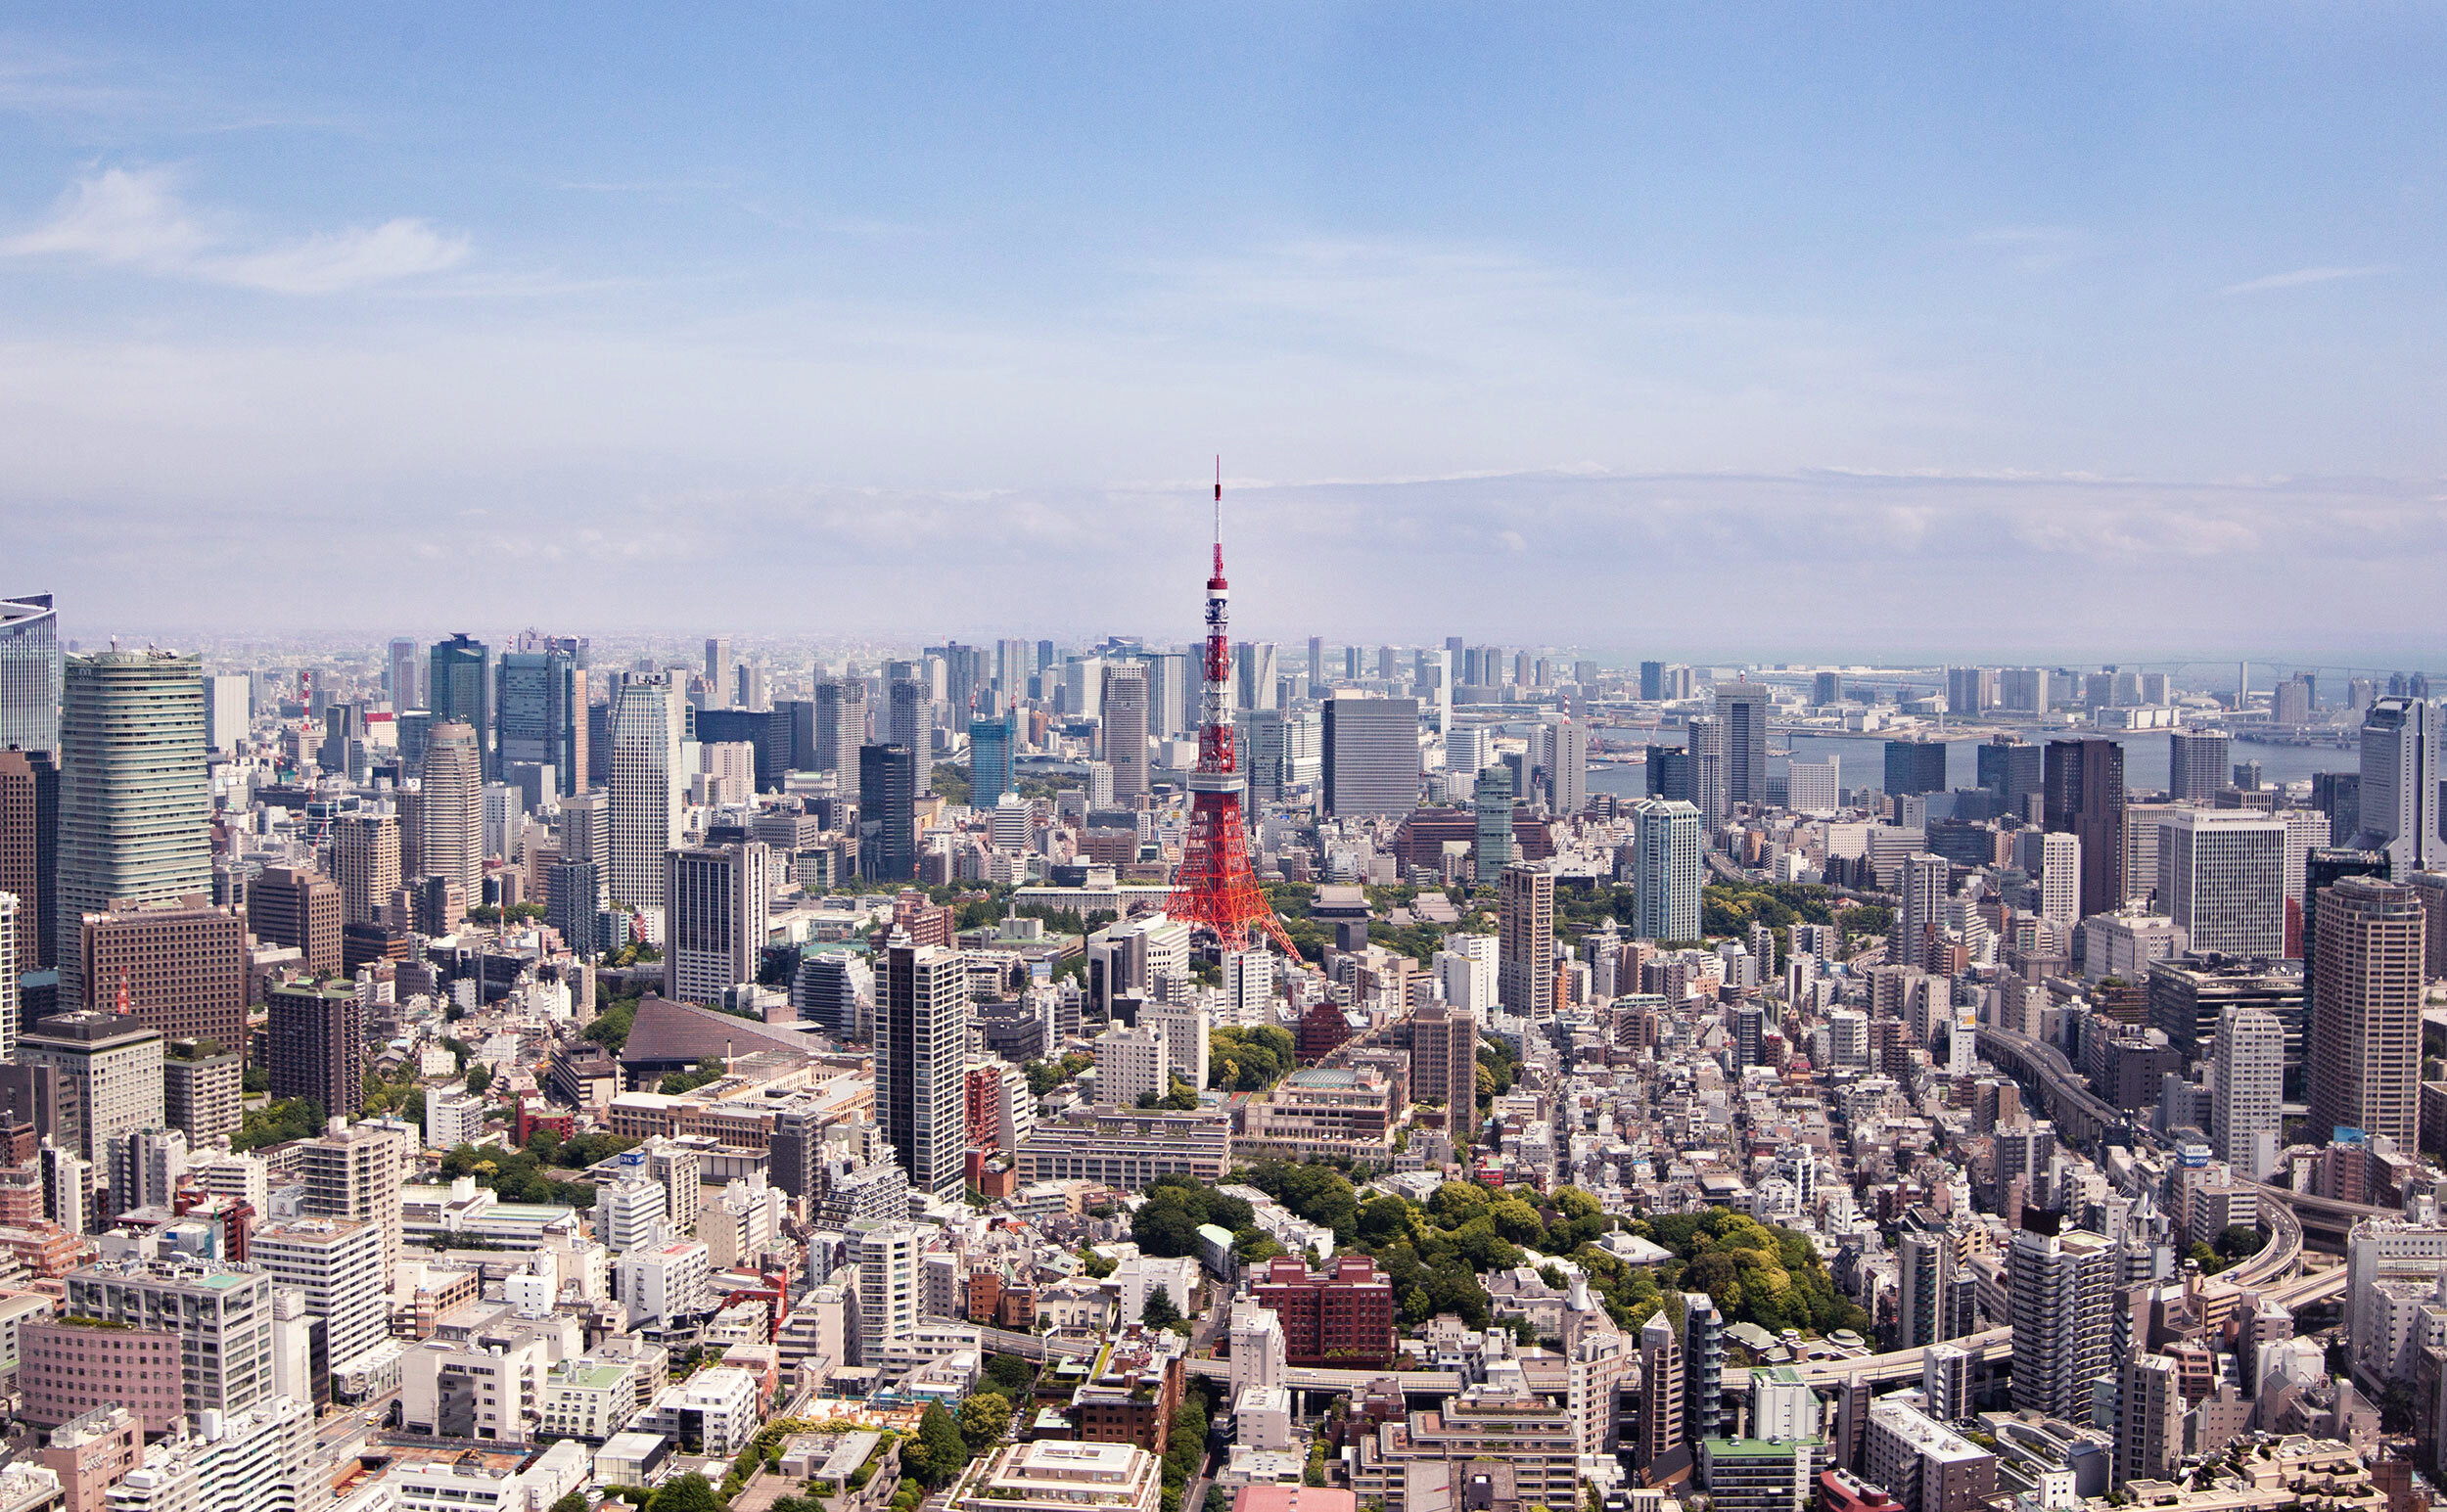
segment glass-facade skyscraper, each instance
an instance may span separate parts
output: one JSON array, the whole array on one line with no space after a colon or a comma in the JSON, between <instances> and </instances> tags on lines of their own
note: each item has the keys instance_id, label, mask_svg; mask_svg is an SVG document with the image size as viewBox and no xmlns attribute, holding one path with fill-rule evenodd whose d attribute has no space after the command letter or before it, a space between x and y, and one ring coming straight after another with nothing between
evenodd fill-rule
<instances>
[{"instance_id":1,"label":"glass-facade skyscraper","mask_svg":"<svg viewBox=\"0 0 2447 1512\"><path fill-rule=\"evenodd\" d=\"M1013 761L1016 739L1015 716L1008 712L997 717L972 719L969 726L972 760L971 807L983 810L993 808L1003 794L1013 789Z\"/></svg>"},{"instance_id":2,"label":"glass-facade skyscraper","mask_svg":"<svg viewBox=\"0 0 2447 1512\"><path fill-rule=\"evenodd\" d=\"M61 974L60 1000L64 1007L82 1003L82 918L115 907L212 894L204 679L198 656L149 650L109 652L68 659L63 665L56 964Z\"/></svg>"},{"instance_id":3,"label":"glass-facade skyscraper","mask_svg":"<svg viewBox=\"0 0 2447 1512\"><path fill-rule=\"evenodd\" d=\"M588 727L585 672L571 652L559 650L505 653L499 660L496 681L496 738L493 754L501 771L518 762L554 766L556 791L564 797L585 790L588 756Z\"/></svg>"},{"instance_id":4,"label":"glass-facade skyscraper","mask_svg":"<svg viewBox=\"0 0 2447 1512\"><path fill-rule=\"evenodd\" d=\"M466 723L475 731L484 756L484 775L488 781L498 774L491 740L495 722L492 716L493 671L489 647L461 632L432 647L426 703L434 725L452 720Z\"/></svg>"},{"instance_id":5,"label":"glass-facade skyscraper","mask_svg":"<svg viewBox=\"0 0 2447 1512\"><path fill-rule=\"evenodd\" d=\"M0 749L15 746L27 751L57 752L59 745L63 666L55 608L50 594L28 594L0 599Z\"/></svg>"}]
</instances>

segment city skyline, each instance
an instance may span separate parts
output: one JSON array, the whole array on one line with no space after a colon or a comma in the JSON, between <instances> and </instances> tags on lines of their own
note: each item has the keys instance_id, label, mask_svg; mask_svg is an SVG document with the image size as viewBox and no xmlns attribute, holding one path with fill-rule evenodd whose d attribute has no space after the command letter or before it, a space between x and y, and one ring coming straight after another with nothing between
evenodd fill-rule
<instances>
[{"instance_id":1,"label":"city skyline","mask_svg":"<svg viewBox=\"0 0 2447 1512\"><path fill-rule=\"evenodd\" d=\"M2273 12L1822 19L1764 10L1644 17L1582 9L1414 23L1360 7L1288 20L1212 11L1020 22L955 14L636 23L590 36L517 17L247 25L86 16L0 32L0 307L12 325L0 432L16 462L0 519L88 639L262 626L265 573L280 575L281 626L381 631L519 597L538 619L618 628L797 629L809 573L839 633L917 634L933 603L993 604L1057 572L1067 591L977 622L1075 634L1176 624L1174 571L1204 539L1203 462L1223 450L1243 553L1267 571L1239 608L1253 634L1530 636L1633 650L1665 631L1685 656L2126 656L2153 646L2208 657L2406 652L2438 557L2438 18ZM284 573L262 543L319 525L382 573ZM2001 577L1968 623L1953 592L1860 597L1863 581Z\"/></svg>"}]
</instances>

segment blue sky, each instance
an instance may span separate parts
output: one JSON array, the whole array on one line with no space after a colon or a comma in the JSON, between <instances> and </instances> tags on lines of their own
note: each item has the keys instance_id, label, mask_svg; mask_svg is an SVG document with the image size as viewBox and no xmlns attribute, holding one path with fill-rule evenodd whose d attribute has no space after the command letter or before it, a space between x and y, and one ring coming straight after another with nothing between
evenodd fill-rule
<instances>
[{"instance_id":1,"label":"blue sky","mask_svg":"<svg viewBox=\"0 0 2447 1512\"><path fill-rule=\"evenodd\" d=\"M941 7L673 9L84 8L0 25L0 519L11 584L58 589L82 632L483 624L857 633L1193 633L1204 469L1225 454L1243 623L1257 634L1538 641L1682 655L2417 653L2432 630L2441 545L2440 230L2447 221L2447 13L2410 7Z\"/></svg>"}]
</instances>

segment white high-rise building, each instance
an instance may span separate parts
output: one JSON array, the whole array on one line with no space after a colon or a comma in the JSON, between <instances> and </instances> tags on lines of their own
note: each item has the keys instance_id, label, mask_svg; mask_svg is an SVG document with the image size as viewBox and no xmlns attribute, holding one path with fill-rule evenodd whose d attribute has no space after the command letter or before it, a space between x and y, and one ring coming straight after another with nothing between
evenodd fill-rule
<instances>
[{"instance_id":1,"label":"white high-rise building","mask_svg":"<svg viewBox=\"0 0 2447 1512\"><path fill-rule=\"evenodd\" d=\"M772 890L767 847L753 841L723 846L680 848L666 853L664 897L665 996L674 1000L716 1006L733 986L756 982L768 933Z\"/></svg>"},{"instance_id":2,"label":"white high-rise building","mask_svg":"<svg viewBox=\"0 0 2447 1512\"><path fill-rule=\"evenodd\" d=\"M1093 1040L1097 1101L1129 1109L1149 1093L1161 1098L1169 1089L1170 1058L1164 1033L1150 1024L1131 1028L1115 1028Z\"/></svg>"},{"instance_id":3,"label":"white high-rise building","mask_svg":"<svg viewBox=\"0 0 2447 1512\"><path fill-rule=\"evenodd\" d=\"M2359 848L2384 850L2390 856L2392 876L2400 878L2437 865L2447 848L2439 834L2440 708L2424 699L2382 697L2369 710L2360 733Z\"/></svg>"},{"instance_id":4,"label":"white high-rise building","mask_svg":"<svg viewBox=\"0 0 2447 1512\"><path fill-rule=\"evenodd\" d=\"M2255 810L2176 808L2161 816L2158 853L2158 907L2186 932L2193 950L2247 957L2279 958L2285 954L2285 865L2287 843L2285 824Z\"/></svg>"},{"instance_id":5,"label":"white high-rise building","mask_svg":"<svg viewBox=\"0 0 2447 1512\"><path fill-rule=\"evenodd\" d=\"M1496 1008L1500 939L1493 935L1450 935L1435 958L1435 967L1446 1002L1454 1009L1484 1016Z\"/></svg>"},{"instance_id":6,"label":"white high-rise building","mask_svg":"<svg viewBox=\"0 0 2447 1512\"><path fill-rule=\"evenodd\" d=\"M1787 790L1787 807L1797 813L1815 815L1831 815L1837 811L1840 800L1840 756L1830 756L1821 761L1791 760L1788 765Z\"/></svg>"},{"instance_id":7,"label":"white high-rise building","mask_svg":"<svg viewBox=\"0 0 2447 1512\"><path fill-rule=\"evenodd\" d=\"M940 946L917 946L898 933L883 951L876 1013L876 1105L879 1123L914 1189L955 1199L964 1189L966 1140L964 1079L971 1016L966 963L961 951Z\"/></svg>"},{"instance_id":8,"label":"white high-rise building","mask_svg":"<svg viewBox=\"0 0 2447 1512\"><path fill-rule=\"evenodd\" d=\"M440 877L461 887L464 903L471 907L482 903L485 853L483 818L483 752L477 731L465 722L453 720L435 724L429 732L417 803L422 875Z\"/></svg>"},{"instance_id":9,"label":"white high-rise building","mask_svg":"<svg viewBox=\"0 0 2447 1512\"><path fill-rule=\"evenodd\" d=\"M1165 1039L1168 1071L1201 1091L1207 1087L1210 1064L1210 1026L1208 1010L1194 995L1176 1001L1158 999L1145 1002L1140 1009L1140 1024L1154 1028Z\"/></svg>"},{"instance_id":10,"label":"white high-rise building","mask_svg":"<svg viewBox=\"0 0 2447 1512\"><path fill-rule=\"evenodd\" d=\"M595 1239L616 1255L646 1246L669 1220L669 1197L663 1184L644 1173L642 1159L635 1163L635 1174L602 1184L597 1188L593 1218Z\"/></svg>"},{"instance_id":11,"label":"white high-rise building","mask_svg":"<svg viewBox=\"0 0 2447 1512\"><path fill-rule=\"evenodd\" d=\"M621 1301L627 1306L633 1326L687 1317L712 1310L710 1247L697 1240L673 1240L623 1253L616 1263Z\"/></svg>"},{"instance_id":12,"label":"white high-rise building","mask_svg":"<svg viewBox=\"0 0 2447 1512\"><path fill-rule=\"evenodd\" d=\"M1274 956L1265 949L1226 951L1223 961L1223 1004L1220 1021L1235 1027L1257 1027L1270 1023L1276 978Z\"/></svg>"},{"instance_id":13,"label":"white high-rise building","mask_svg":"<svg viewBox=\"0 0 2447 1512\"><path fill-rule=\"evenodd\" d=\"M483 1134L486 1100L482 1095L470 1092L464 1086L444 1086L428 1090L425 1101L425 1144L428 1149L448 1151L461 1144L474 1144Z\"/></svg>"},{"instance_id":14,"label":"white high-rise building","mask_svg":"<svg viewBox=\"0 0 2447 1512\"><path fill-rule=\"evenodd\" d=\"M1633 809L1634 853L1633 860L1634 915L1632 935L1640 939L1697 941L1701 934L1701 891L1704 871L1701 811L1693 804L1681 800L1648 799Z\"/></svg>"},{"instance_id":15,"label":"white high-rise building","mask_svg":"<svg viewBox=\"0 0 2447 1512\"><path fill-rule=\"evenodd\" d=\"M2282 1135L2282 1094L2284 1064L2284 1029L2277 1017L2253 1005L2231 1005L2223 1010L2215 1034L2211 1071L2211 1136L2216 1157L2253 1180L2265 1180L2275 1168Z\"/></svg>"},{"instance_id":16,"label":"white high-rise building","mask_svg":"<svg viewBox=\"0 0 2447 1512\"><path fill-rule=\"evenodd\" d=\"M1944 929L1952 864L1944 857L1922 851L1906 855L1900 878L1902 904L1896 915L1896 929L1901 950L1889 949L1890 963L1912 966L1927 966L1935 933Z\"/></svg>"},{"instance_id":17,"label":"white high-rise building","mask_svg":"<svg viewBox=\"0 0 2447 1512\"><path fill-rule=\"evenodd\" d=\"M2012 1337L2012 1406L2073 1421L2088 1416L2093 1385L2110 1366L2112 1295L2116 1280L2116 1249L2101 1235L2081 1231L2052 1235L2026 1230L2015 1234L2008 1252L2007 1268Z\"/></svg>"},{"instance_id":18,"label":"white high-rise building","mask_svg":"<svg viewBox=\"0 0 2447 1512\"><path fill-rule=\"evenodd\" d=\"M1539 730L1542 749L1538 755L1546 772L1546 791L1552 812L1560 816L1578 815L1587 804L1588 727L1568 719L1547 723Z\"/></svg>"},{"instance_id":19,"label":"white high-rise building","mask_svg":"<svg viewBox=\"0 0 2447 1512\"><path fill-rule=\"evenodd\" d=\"M244 674L208 674L205 677L207 743L212 751L225 755L233 754L239 742L248 734L251 720L252 679Z\"/></svg>"},{"instance_id":20,"label":"white high-rise building","mask_svg":"<svg viewBox=\"0 0 2447 1512\"><path fill-rule=\"evenodd\" d=\"M2072 833L2047 832L2039 838L2040 865L2039 889L2041 917L2070 930L2080 918L2081 839Z\"/></svg>"},{"instance_id":21,"label":"white high-rise building","mask_svg":"<svg viewBox=\"0 0 2447 1512\"><path fill-rule=\"evenodd\" d=\"M877 1362L890 1345L916 1332L920 1314L921 1260L931 1230L920 1225L860 1218L850 1223L849 1232L857 1273L858 1358L865 1363Z\"/></svg>"},{"instance_id":22,"label":"white high-rise building","mask_svg":"<svg viewBox=\"0 0 2447 1512\"><path fill-rule=\"evenodd\" d=\"M610 894L615 906L661 908L663 901L664 856L679 844L681 811L677 782L681 769L682 717L677 692L666 677L637 677L620 685L610 709L611 762Z\"/></svg>"},{"instance_id":23,"label":"white high-rise building","mask_svg":"<svg viewBox=\"0 0 2447 1512\"><path fill-rule=\"evenodd\" d=\"M249 1261L279 1283L304 1292L310 1313L325 1320L328 1357L336 1370L390 1341L388 1276L384 1266L381 1227L373 1223L346 1219L300 1219L258 1227L250 1239Z\"/></svg>"}]
</instances>

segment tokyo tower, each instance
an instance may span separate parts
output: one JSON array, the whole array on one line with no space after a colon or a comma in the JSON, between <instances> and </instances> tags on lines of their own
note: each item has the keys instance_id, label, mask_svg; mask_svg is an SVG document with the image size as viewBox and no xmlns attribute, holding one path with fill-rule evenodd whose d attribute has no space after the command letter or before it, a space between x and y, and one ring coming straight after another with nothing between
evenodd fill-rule
<instances>
[{"instance_id":1,"label":"tokyo tower","mask_svg":"<svg viewBox=\"0 0 2447 1512\"><path fill-rule=\"evenodd\" d=\"M1183 858L1165 911L1172 917L1214 932L1224 950L1248 948L1254 933L1261 932L1296 960L1299 952L1259 889L1249 864L1241 802L1243 783L1237 762L1230 700L1231 656L1227 622L1228 585L1224 574L1221 537L1220 457L1216 483L1213 573L1207 583L1202 717L1197 764L1189 778L1191 812Z\"/></svg>"}]
</instances>

